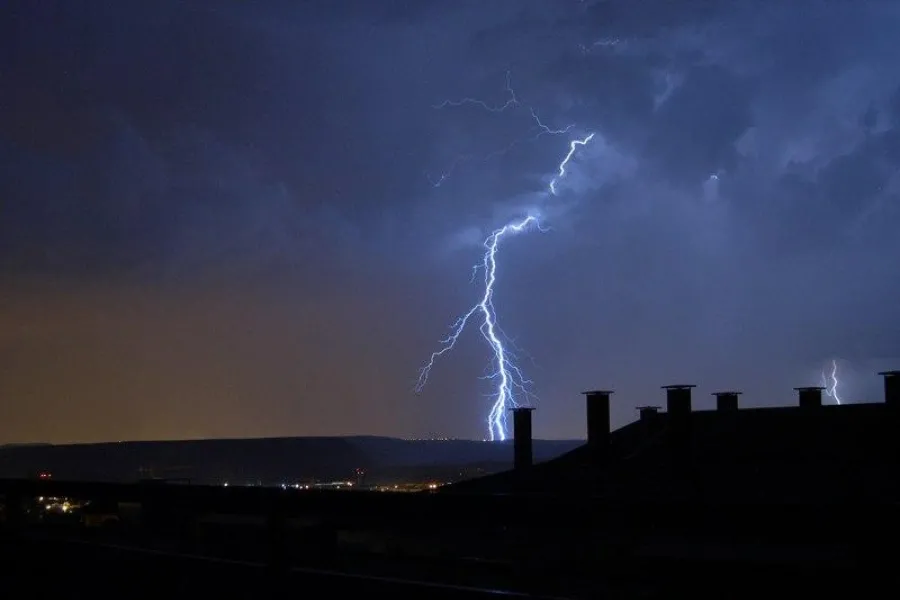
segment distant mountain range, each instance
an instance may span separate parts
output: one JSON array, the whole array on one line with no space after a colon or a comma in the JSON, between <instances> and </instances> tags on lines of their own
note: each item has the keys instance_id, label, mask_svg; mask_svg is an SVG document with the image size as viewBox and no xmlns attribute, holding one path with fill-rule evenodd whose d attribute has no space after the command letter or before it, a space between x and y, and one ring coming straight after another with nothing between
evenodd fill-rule
<instances>
[{"instance_id":1,"label":"distant mountain range","mask_svg":"<svg viewBox=\"0 0 900 600\"><path fill-rule=\"evenodd\" d=\"M0 444L0 450L7 448L32 447L40 447L53 446L49 443L10 443L8 444Z\"/></svg>"},{"instance_id":2,"label":"distant mountain range","mask_svg":"<svg viewBox=\"0 0 900 600\"><path fill-rule=\"evenodd\" d=\"M151 478L188 479L197 483L273 484L316 481L355 480L362 472L367 482L396 482L413 479L465 477L467 473L487 473L511 468L513 444L462 440L407 440L369 436L352 437L316 437L134 442L60 445L38 444L20 444L0 446L0 478L34 477L39 472L50 472L55 479L128 482ZM534 440L535 461L546 461L585 443L577 440Z\"/></svg>"}]
</instances>

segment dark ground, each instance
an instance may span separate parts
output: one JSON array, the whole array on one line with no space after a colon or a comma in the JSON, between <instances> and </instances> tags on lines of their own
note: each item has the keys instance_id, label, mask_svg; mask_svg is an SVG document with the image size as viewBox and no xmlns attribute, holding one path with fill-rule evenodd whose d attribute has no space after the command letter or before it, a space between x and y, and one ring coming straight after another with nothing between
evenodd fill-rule
<instances>
[{"instance_id":1,"label":"dark ground","mask_svg":"<svg viewBox=\"0 0 900 600\"><path fill-rule=\"evenodd\" d=\"M124 548L120 546L70 542L30 536L12 543L10 539L3 540L0 568L3 584L23 597L79 599L123 598L138 595L145 598L263 598L270 594L310 595L314 597L350 596L365 593L390 598L468 599L526 597L521 594L449 585L425 584L395 578L359 576L321 570L296 569L277 575L261 564Z\"/></svg>"},{"instance_id":2,"label":"dark ground","mask_svg":"<svg viewBox=\"0 0 900 600\"><path fill-rule=\"evenodd\" d=\"M287 592L318 597L364 593L396 598L495 598L499 597L610 598L754 598L790 595L847 598L880 597L891 578L876 578L877 570L846 565L825 569L793 566L776 568L751 561L731 563L714 558L690 562L647 560L599 567L589 582L555 581L552 573L541 574L550 579L536 584L531 573L507 569L504 577L488 566L430 563L411 559L383 561L349 556L334 564L275 572L258 559L208 558L208 549L173 547L106 534L73 536L56 531L34 530L14 536L0 530L0 579L9 589L34 598L120 598L135 595L148 598L259 598ZM531 596L521 590L535 590Z\"/></svg>"}]
</instances>

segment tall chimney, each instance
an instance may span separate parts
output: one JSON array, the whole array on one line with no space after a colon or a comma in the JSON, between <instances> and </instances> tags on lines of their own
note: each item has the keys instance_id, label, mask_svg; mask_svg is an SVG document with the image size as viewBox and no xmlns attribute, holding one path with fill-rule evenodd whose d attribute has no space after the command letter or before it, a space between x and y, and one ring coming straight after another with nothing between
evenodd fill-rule
<instances>
[{"instance_id":1,"label":"tall chimney","mask_svg":"<svg viewBox=\"0 0 900 600\"><path fill-rule=\"evenodd\" d=\"M598 451L608 448L610 441L611 426L610 411L610 396L613 392L609 390L595 390L583 392L586 398L587 440L588 446Z\"/></svg>"},{"instance_id":2,"label":"tall chimney","mask_svg":"<svg viewBox=\"0 0 900 600\"><path fill-rule=\"evenodd\" d=\"M676 385L662 386L666 390L668 435L671 451L670 457L679 468L687 468L691 463L692 434L691 427L691 391L694 385L680 384Z\"/></svg>"},{"instance_id":3,"label":"tall chimney","mask_svg":"<svg viewBox=\"0 0 900 600\"><path fill-rule=\"evenodd\" d=\"M738 391L725 391L713 393L716 398L716 409L719 411L732 412L738 410L738 398L742 393Z\"/></svg>"},{"instance_id":4,"label":"tall chimney","mask_svg":"<svg viewBox=\"0 0 900 600\"><path fill-rule=\"evenodd\" d=\"M896 409L900 410L900 371L886 371L878 373L884 380L884 400L887 405Z\"/></svg>"},{"instance_id":5,"label":"tall chimney","mask_svg":"<svg viewBox=\"0 0 900 600\"><path fill-rule=\"evenodd\" d=\"M803 387L793 388L798 391L799 401L799 406L802 408L813 408L822 406L822 391L826 388L819 386L812 386L808 387Z\"/></svg>"},{"instance_id":6,"label":"tall chimney","mask_svg":"<svg viewBox=\"0 0 900 600\"><path fill-rule=\"evenodd\" d=\"M532 412L535 408L527 407L517 407L511 409L513 414L514 424L514 469L521 472L530 468L533 462L532 441Z\"/></svg>"},{"instance_id":7,"label":"tall chimney","mask_svg":"<svg viewBox=\"0 0 900 600\"><path fill-rule=\"evenodd\" d=\"M691 389L697 386L688 384L661 386L666 390L667 404L667 412L674 418L682 418L690 415L691 411Z\"/></svg>"}]
</instances>

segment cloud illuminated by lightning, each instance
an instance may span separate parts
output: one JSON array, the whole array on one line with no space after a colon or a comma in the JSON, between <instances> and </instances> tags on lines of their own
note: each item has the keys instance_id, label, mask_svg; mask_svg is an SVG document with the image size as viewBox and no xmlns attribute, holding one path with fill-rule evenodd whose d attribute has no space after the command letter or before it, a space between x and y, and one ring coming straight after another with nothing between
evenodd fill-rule
<instances>
[{"instance_id":1,"label":"cloud illuminated by lightning","mask_svg":"<svg viewBox=\"0 0 900 600\"><path fill-rule=\"evenodd\" d=\"M838 405L842 405L842 400L839 395L838 389L839 385L839 381L837 377L838 369L836 360L832 359L832 368L830 373L827 377L823 369L821 376L822 382L826 395L834 400Z\"/></svg>"},{"instance_id":2,"label":"cloud illuminated by lightning","mask_svg":"<svg viewBox=\"0 0 900 600\"><path fill-rule=\"evenodd\" d=\"M494 382L493 402L487 418L489 437L491 441L504 441L508 438L507 425L507 411L519 405L519 398L532 396L529 390L530 381L525 378L507 344L512 345L500 329L494 303L495 287L498 269L497 255L501 242L507 237L535 228L545 231L535 214L511 221L493 232L483 241L485 250L481 262L473 267L473 279L480 269L484 272L484 289L479 301L454 323L448 336L440 342L440 348L432 353L419 375L415 390L420 393L427 382L432 369L437 359L452 350L472 318L480 320L479 330L492 352L492 367L486 378ZM483 101L471 98L443 102L434 108L471 104L492 112L502 112L520 105L507 72L506 88L509 98L503 105L490 105ZM591 133L584 138L571 140L568 151L558 166L556 174L549 183L548 192L555 197L558 193L557 184L567 173L567 167L580 147L587 145L595 135ZM542 122L533 108L529 108L532 119L539 130L533 140L545 134L563 134L571 130L571 125L561 130L552 130ZM470 157L461 157L434 183L435 187L440 185L458 163ZM488 154L487 158L507 152L522 140L518 140L498 151Z\"/></svg>"}]
</instances>

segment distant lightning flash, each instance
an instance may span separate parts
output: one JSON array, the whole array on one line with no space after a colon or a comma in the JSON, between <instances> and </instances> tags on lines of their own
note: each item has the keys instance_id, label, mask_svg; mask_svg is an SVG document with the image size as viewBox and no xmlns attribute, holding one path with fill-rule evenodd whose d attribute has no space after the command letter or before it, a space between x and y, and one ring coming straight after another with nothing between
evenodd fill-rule
<instances>
[{"instance_id":1,"label":"distant lightning flash","mask_svg":"<svg viewBox=\"0 0 900 600\"><path fill-rule=\"evenodd\" d=\"M509 408L519 406L519 398L533 396L529 390L530 381L525 378L507 344L512 345L500 328L494 302L494 296L498 270L497 257L501 242L507 237L524 232L532 228L545 231L537 216L531 215L510 222L490 234L484 241L485 251L480 262L473 267L473 280L480 269L484 272L484 289L480 300L453 324L447 337L441 341L439 349L431 354L430 358L420 372L415 392L421 392L425 386L436 360L453 349L471 319L480 319L479 331L492 351L492 369L485 378L497 383L492 395L493 401L487 420L490 441L504 441L508 438L507 423L507 412ZM520 105L507 72L506 89L509 97L505 104L491 105L480 100L469 98L437 104L435 108L455 107L468 104L477 106L490 112L502 112ZM557 183L566 176L568 165L580 147L587 145L595 136L591 132L586 138L570 140L568 152L559 164L556 173L549 183L548 190L550 195L557 196ZM544 124L533 109L529 109L531 116L539 131L534 139L546 134L563 134L572 129L572 125L560 130L552 130ZM471 157L460 157L434 185L438 187L458 163ZM487 158L507 152L522 140L518 140L502 149L490 154Z\"/></svg>"},{"instance_id":2,"label":"distant lightning flash","mask_svg":"<svg viewBox=\"0 0 900 600\"><path fill-rule=\"evenodd\" d=\"M832 360L832 369L830 375L826 376L825 372L823 371L821 376L826 395L834 400L838 405L842 405L842 400L838 394L839 381L837 377L838 369L836 360Z\"/></svg>"}]
</instances>

